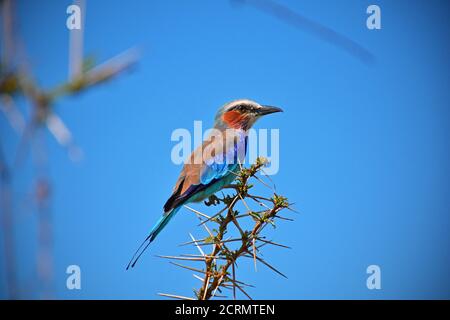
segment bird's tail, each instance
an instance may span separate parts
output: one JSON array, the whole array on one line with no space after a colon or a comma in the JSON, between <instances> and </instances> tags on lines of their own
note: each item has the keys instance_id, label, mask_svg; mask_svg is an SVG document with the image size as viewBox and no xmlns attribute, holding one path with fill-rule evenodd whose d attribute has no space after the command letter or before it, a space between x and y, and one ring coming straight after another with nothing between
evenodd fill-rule
<instances>
[{"instance_id":1,"label":"bird's tail","mask_svg":"<svg viewBox=\"0 0 450 320\"><path fill-rule=\"evenodd\" d=\"M150 244L156 237L164 228L171 219L178 211L181 208L179 207L173 209L163 214L163 215L152 228L149 235L147 237L142 243L136 251L128 264L126 269L133 268L141 256L143 254Z\"/></svg>"}]
</instances>

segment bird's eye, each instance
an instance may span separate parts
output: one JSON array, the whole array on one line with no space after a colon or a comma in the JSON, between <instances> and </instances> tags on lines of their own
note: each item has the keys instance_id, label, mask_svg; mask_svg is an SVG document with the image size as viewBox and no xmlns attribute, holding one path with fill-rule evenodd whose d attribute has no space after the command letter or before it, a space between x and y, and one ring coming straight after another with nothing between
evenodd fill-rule
<instances>
[{"instance_id":1,"label":"bird's eye","mask_svg":"<svg viewBox=\"0 0 450 320\"><path fill-rule=\"evenodd\" d=\"M229 111L234 110L242 112L255 112L257 111L255 106L251 105L244 104L240 104L235 106L230 109L229 110Z\"/></svg>"},{"instance_id":2,"label":"bird's eye","mask_svg":"<svg viewBox=\"0 0 450 320\"><path fill-rule=\"evenodd\" d=\"M242 105L238 105L232 108L232 110L241 111L245 110L245 106L241 104Z\"/></svg>"}]
</instances>

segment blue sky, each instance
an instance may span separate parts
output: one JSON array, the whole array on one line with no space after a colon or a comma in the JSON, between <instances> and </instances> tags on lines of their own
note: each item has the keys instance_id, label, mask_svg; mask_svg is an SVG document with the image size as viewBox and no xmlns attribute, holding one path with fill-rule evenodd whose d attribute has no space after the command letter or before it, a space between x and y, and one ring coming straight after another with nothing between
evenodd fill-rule
<instances>
[{"instance_id":1,"label":"blue sky","mask_svg":"<svg viewBox=\"0 0 450 320\"><path fill-rule=\"evenodd\" d=\"M292 223L281 223L272 235L274 240L294 247L290 251L268 247L264 256L290 278L283 279L261 265L256 274L251 263L241 265L238 271L242 279L257 286L250 293L254 298L311 299L450 298L450 234L449 115L450 81L448 1L276 1L345 35L367 48L376 58L375 65L366 65L344 51L250 6L232 4L227 1L116 1L88 1L85 28L85 52L103 61L133 46L141 47L142 53L137 69L80 96L59 100L56 110L69 127L85 155L80 163L70 162L66 152L47 134L48 168L53 190L51 207L54 231L54 296L63 299L155 299L157 291L190 295L199 282L189 272L174 267L153 255L193 252L177 245L189 240L189 232L201 236L196 217L183 209L160 236L134 270L126 272L125 267L131 255L159 216L180 170L170 159L172 131L177 128L193 129L193 120L203 120L205 126L211 126L217 108L235 98L250 98L262 103L282 107L286 112L261 119L256 128L278 128L280 132L280 172L272 177L279 192L289 198L300 212ZM67 77L68 45L69 33L65 26L69 1L29 1L18 4L19 28L33 71L41 85L51 88ZM36 224L27 200L33 186L31 160L15 171L14 194L16 251L20 286L25 298L36 298L35 246ZM9 161L19 141L3 116L0 120L0 137ZM382 8L382 30L372 31L366 28L366 7L374 2ZM80 265L82 274L82 290L66 290L66 267L72 264ZM366 286L366 267L373 264L380 265L382 274L382 290L368 290ZM4 264L0 268L0 297L7 297Z\"/></svg>"}]
</instances>

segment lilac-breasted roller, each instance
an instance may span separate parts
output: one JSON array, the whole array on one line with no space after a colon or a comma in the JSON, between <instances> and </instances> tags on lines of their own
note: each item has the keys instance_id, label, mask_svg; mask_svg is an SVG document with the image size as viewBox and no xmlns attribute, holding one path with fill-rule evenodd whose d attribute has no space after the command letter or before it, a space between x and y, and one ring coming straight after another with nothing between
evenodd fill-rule
<instances>
[{"instance_id":1,"label":"lilac-breasted roller","mask_svg":"<svg viewBox=\"0 0 450 320\"><path fill-rule=\"evenodd\" d=\"M230 102L221 107L216 114L214 128L209 136L202 145L195 149L185 163L171 195L163 207L164 213L151 230L149 234L133 256L127 267L134 266L144 251L175 215L183 205L193 202L199 202L214 194L233 181L236 177L237 172L246 155L248 131L259 118L265 115L283 111L278 107L260 105L252 100L242 99Z\"/></svg>"}]
</instances>

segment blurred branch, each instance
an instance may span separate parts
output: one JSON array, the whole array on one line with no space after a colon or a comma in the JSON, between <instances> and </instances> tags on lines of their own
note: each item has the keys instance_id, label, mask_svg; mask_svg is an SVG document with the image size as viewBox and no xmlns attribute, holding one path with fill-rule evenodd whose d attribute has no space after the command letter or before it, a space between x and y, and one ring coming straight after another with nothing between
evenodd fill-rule
<instances>
[{"instance_id":1,"label":"blurred branch","mask_svg":"<svg viewBox=\"0 0 450 320\"><path fill-rule=\"evenodd\" d=\"M37 260L38 276L40 280L41 297L45 299L53 298L52 294L53 290L52 286L53 270L53 244L52 217L50 207L51 196L50 189L51 188L50 183L47 177L43 177L38 179L37 179L35 187L35 196L37 204L38 224L38 245Z\"/></svg>"},{"instance_id":2,"label":"blurred branch","mask_svg":"<svg viewBox=\"0 0 450 320\"><path fill-rule=\"evenodd\" d=\"M271 198L258 197L265 200L259 200L257 196L252 196L249 192L253 186L249 181L253 179L272 190L273 189L256 176L262 170L266 163L266 159L258 158L255 164L248 168L242 168L237 175L237 184L233 187L236 191L233 195L220 198L214 195L204 202L208 206L225 206L217 214L211 217L187 207L197 215L207 232L207 237L196 240L191 234L192 242L187 243L195 246L200 253L199 255L161 256L159 257L172 260L182 260L186 262L202 262L204 266L200 269L172 262L176 266L196 272L202 275L201 279L202 283L199 289L194 291L197 300L208 300L217 296L217 293L227 289L232 290L233 297L236 298L236 291L240 292L248 298L252 299L245 289L252 286L236 279L236 267L238 259L249 258L254 260L255 270L258 261L283 277L287 277L261 257L260 248L266 245L288 248L288 247L265 239L261 232L268 225L275 226L275 219L280 211L290 207L287 199L274 193ZM251 198L259 202L265 201L266 210L261 211L253 211L245 201L246 198ZM224 238L233 229L240 235L235 238ZM240 214L236 207L241 202L248 211ZM205 254L202 246L214 246L209 254ZM251 228L245 228L249 221L253 224ZM176 295L164 294L169 297L181 297ZM246 225L242 220L247 220ZM207 224L213 225L212 229Z\"/></svg>"},{"instance_id":3,"label":"blurred branch","mask_svg":"<svg viewBox=\"0 0 450 320\"><path fill-rule=\"evenodd\" d=\"M76 5L80 8L81 14L81 29L74 29L70 30L69 59L69 80L79 77L83 71L83 44L84 28L84 24L86 15L85 8L85 0L75 0L74 3Z\"/></svg>"},{"instance_id":4,"label":"blurred branch","mask_svg":"<svg viewBox=\"0 0 450 320\"><path fill-rule=\"evenodd\" d=\"M11 63L15 48L13 28L13 14L12 16L13 8L13 2L10 0L2 0L0 4L1 4L1 10L3 35L2 36L3 43L3 47L1 63L2 65L7 66Z\"/></svg>"},{"instance_id":5,"label":"blurred branch","mask_svg":"<svg viewBox=\"0 0 450 320\"><path fill-rule=\"evenodd\" d=\"M62 97L78 95L118 76L135 65L138 59L137 49L132 48L101 64L96 65L92 58L83 58L83 30L86 6L84 0L75 0L75 4L80 6L82 18L82 30L71 30L70 35L69 62L69 79L63 81L53 88L45 89L38 84L31 70L28 66L25 52L21 55L16 54L17 41L18 36L13 30L15 19L12 0L0 0L2 21L2 46L0 70L0 111L20 138L17 147L11 153L15 155L13 168L19 167L33 139L33 158L37 173L35 179L35 190L36 208L38 215L37 273L40 281L41 297L46 298L51 297L53 265L53 241L51 205L51 186L46 169L47 163L47 157L45 147L45 136L41 135L42 129L46 129L62 147L66 148L71 160L78 160L82 154L80 149L74 143L74 135L61 117L55 113L54 106ZM9 285L11 293L9 297L15 297L16 291L14 249L12 233L14 228L12 222L12 198L10 190L11 173L2 154L0 165L2 187L1 199L3 224L5 239L5 256ZM29 116L25 117L16 105L17 98L23 98L30 109Z\"/></svg>"},{"instance_id":6,"label":"blurred branch","mask_svg":"<svg viewBox=\"0 0 450 320\"><path fill-rule=\"evenodd\" d=\"M87 69L82 71L82 73L72 78L68 81L48 91L47 95L51 101L67 95L73 95L78 94L99 84L101 84L115 77L134 66L138 59L139 55L137 48L131 48L112 58L105 62L94 67L89 66L93 62L89 60L85 60Z\"/></svg>"},{"instance_id":7,"label":"blurred branch","mask_svg":"<svg viewBox=\"0 0 450 320\"><path fill-rule=\"evenodd\" d=\"M16 271L16 261L14 251L14 239L13 224L12 203L11 180L11 174L4 157L3 151L0 144L0 198L1 218L1 222L5 255L5 266L6 272L7 290L9 299L16 299L18 295L18 289Z\"/></svg>"},{"instance_id":8,"label":"blurred branch","mask_svg":"<svg viewBox=\"0 0 450 320\"><path fill-rule=\"evenodd\" d=\"M367 65L375 62L375 58L372 53L358 43L346 36L324 25L294 11L287 7L272 0L230 0L234 3L244 5L249 5L284 22L311 34L347 52Z\"/></svg>"}]
</instances>

